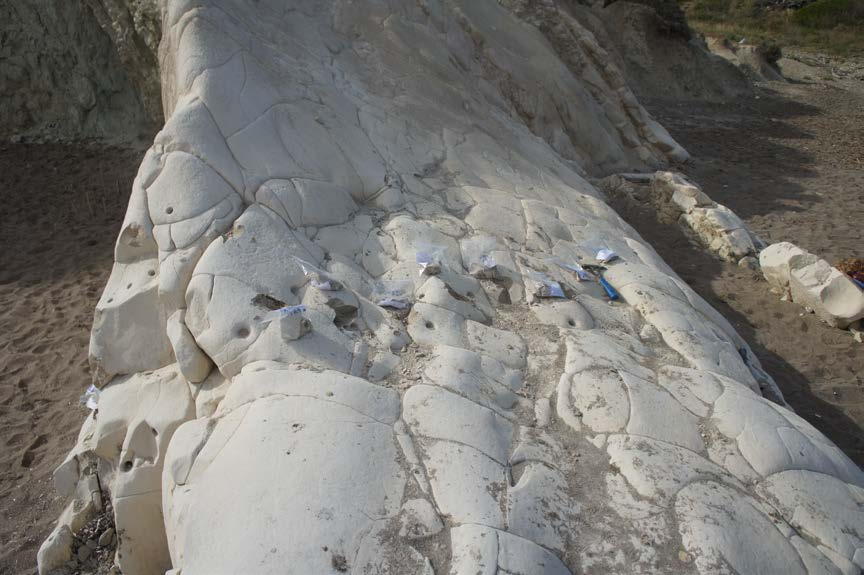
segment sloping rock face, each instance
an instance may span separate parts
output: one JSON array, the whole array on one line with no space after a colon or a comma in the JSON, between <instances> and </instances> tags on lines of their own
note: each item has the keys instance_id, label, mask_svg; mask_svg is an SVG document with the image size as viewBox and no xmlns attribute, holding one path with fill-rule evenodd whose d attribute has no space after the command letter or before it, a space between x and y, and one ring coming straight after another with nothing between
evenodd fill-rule
<instances>
[{"instance_id":1,"label":"sloping rock face","mask_svg":"<svg viewBox=\"0 0 864 575\"><path fill-rule=\"evenodd\" d=\"M108 35L126 74L136 88L146 115L160 126L164 122L161 100L158 61L158 48L161 36L161 14L156 0L81 0L88 6L104 32Z\"/></svg>"},{"instance_id":2,"label":"sloping rock face","mask_svg":"<svg viewBox=\"0 0 864 575\"><path fill-rule=\"evenodd\" d=\"M711 53L703 38L688 28L683 13L675 0L626 0L602 1L594 2L565 2L565 6L590 28L625 73L629 84L638 97L643 101L672 99L677 100L698 99L704 101L724 101L752 93L752 86L742 71L724 59Z\"/></svg>"},{"instance_id":3,"label":"sloping rock face","mask_svg":"<svg viewBox=\"0 0 864 575\"><path fill-rule=\"evenodd\" d=\"M40 573L64 567L72 532L100 505L100 485L111 493L118 531L117 561L124 574L303 573L405 574L736 573L853 573L862 563L864 475L838 448L784 406L777 388L731 325L688 287L608 206L581 174L661 164L685 154L643 110L594 37L574 20L550 20L556 12L475 1L284 1L186 0L163 5L162 88L168 120L142 163L116 247L114 271L97 308L90 353L101 390L98 405L56 476L58 488L75 497L40 553ZM615 250L601 285L576 264L592 263L599 249Z\"/></svg>"},{"instance_id":4,"label":"sloping rock face","mask_svg":"<svg viewBox=\"0 0 864 575\"><path fill-rule=\"evenodd\" d=\"M0 2L0 137L26 137L60 139L94 137L117 140L131 140L143 133L152 134L161 121L160 105L148 108L146 94L132 81L115 49L116 44L101 28L91 8L101 6L100 2L34 0L25 2ZM158 78L153 78L156 92L158 98ZM157 73L155 65L150 67L152 75Z\"/></svg>"}]
</instances>

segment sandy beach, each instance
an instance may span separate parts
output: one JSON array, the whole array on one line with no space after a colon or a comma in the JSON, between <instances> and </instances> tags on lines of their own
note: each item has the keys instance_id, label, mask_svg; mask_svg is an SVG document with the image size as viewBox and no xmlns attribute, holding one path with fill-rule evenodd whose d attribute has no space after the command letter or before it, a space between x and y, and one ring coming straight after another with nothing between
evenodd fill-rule
<instances>
[{"instance_id":1,"label":"sandy beach","mask_svg":"<svg viewBox=\"0 0 864 575\"><path fill-rule=\"evenodd\" d=\"M0 144L0 254L0 573L17 574L36 573L35 553L65 504L53 489L51 474L73 444L87 411L77 400L90 383L87 350L93 310L111 269L113 244L123 218L131 184L143 151L78 144L59 145Z\"/></svg>"}]
</instances>

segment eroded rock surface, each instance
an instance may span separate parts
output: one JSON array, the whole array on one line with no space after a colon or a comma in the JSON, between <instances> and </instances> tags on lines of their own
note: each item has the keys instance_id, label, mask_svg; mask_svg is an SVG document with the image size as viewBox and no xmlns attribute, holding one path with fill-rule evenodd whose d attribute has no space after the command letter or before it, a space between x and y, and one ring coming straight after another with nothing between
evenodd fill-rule
<instances>
[{"instance_id":1,"label":"eroded rock surface","mask_svg":"<svg viewBox=\"0 0 864 575\"><path fill-rule=\"evenodd\" d=\"M607 194L636 205L646 203L658 212L659 220L665 223L677 223L690 238L707 249L718 258L745 266L758 268L757 257L765 244L757 235L750 231L742 220L730 209L713 201L699 186L678 172L658 171L653 174L635 173L613 175L601 180L598 185Z\"/></svg>"},{"instance_id":2,"label":"eroded rock surface","mask_svg":"<svg viewBox=\"0 0 864 575\"><path fill-rule=\"evenodd\" d=\"M832 266L826 261L788 242L781 242L771 245L761 252L759 257L763 275L773 290L782 294L817 315L821 320L834 327L845 328L864 317L864 292L844 273Z\"/></svg>"},{"instance_id":3,"label":"eroded rock surface","mask_svg":"<svg viewBox=\"0 0 864 575\"><path fill-rule=\"evenodd\" d=\"M574 20L545 21L556 14L538 5L527 12L490 2L257 2L210 0L164 3L162 89L170 117L142 164L116 248L116 269L99 305L90 351L103 390L75 448L56 474L58 489L76 496L40 554L40 573L63 567L68 536L98 503L101 485L114 501L121 572L135 574L284 573L286 564L298 573L483 574L657 573L858 572L862 561L864 475L839 449L786 407L776 386L729 323L688 287L606 204L581 174L662 164L684 153L643 110L591 34ZM617 301L584 269L604 247L619 255L605 265L605 281L617 290Z\"/></svg>"}]
</instances>

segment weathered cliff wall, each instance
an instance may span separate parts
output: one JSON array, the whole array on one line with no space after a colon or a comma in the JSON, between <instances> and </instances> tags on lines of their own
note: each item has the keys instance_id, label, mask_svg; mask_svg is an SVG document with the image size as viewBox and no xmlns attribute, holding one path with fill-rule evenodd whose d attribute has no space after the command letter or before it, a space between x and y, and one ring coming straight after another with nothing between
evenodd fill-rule
<instances>
[{"instance_id":1,"label":"weathered cliff wall","mask_svg":"<svg viewBox=\"0 0 864 575\"><path fill-rule=\"evenodd\" d=\"M148 95L154 88L142 89L143 83L126 71L138 67L130 60L128 68L124 66L124 59L115 47L124 45L106 34L91 8L109 4L95 1L84 3L79 0L30 0L23 2L5 0L0 3L0 138L29 137L36 139L65 139L93 137L115 141L130 140L143 135L151 135L161 123L161 107ZM158 73L151 65L149 84L155 84L158 95ZM150 42L159 38L149 34Z\"/></svg>"}]
</instances>

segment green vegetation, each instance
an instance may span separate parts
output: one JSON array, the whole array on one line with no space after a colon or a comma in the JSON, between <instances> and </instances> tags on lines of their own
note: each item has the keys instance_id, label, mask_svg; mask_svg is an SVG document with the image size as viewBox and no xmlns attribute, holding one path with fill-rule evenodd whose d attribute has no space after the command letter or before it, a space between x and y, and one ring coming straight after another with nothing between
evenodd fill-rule
<instances>
[{"instance_id":1,"label":"green vegetation","mask_svg":"<svg viewBox=\"0 0 864 575\"><path fill-rule=\"evenodd\" d=\"M859 32L864 24L864 0L820 0L801 8L794 13L793 19L795 23L809 29L818 30L830 30L840 27L859 28Z\"/></svg>"},{"instance_id":2,"label":"green vegetation","mask_svg":"<svg viewBox=\"0 0 864 575\"><path fill-rule=\"evenodd\" d=\"M762 42L769 46L783 46L813 49L836 55L864 54L864 0L817 0L797 9L782 8L783 1L773 0L680 0L691 26L706 35L726 37L734 41L747 38L748 42Z\"/></svg>"}]
</instances>

